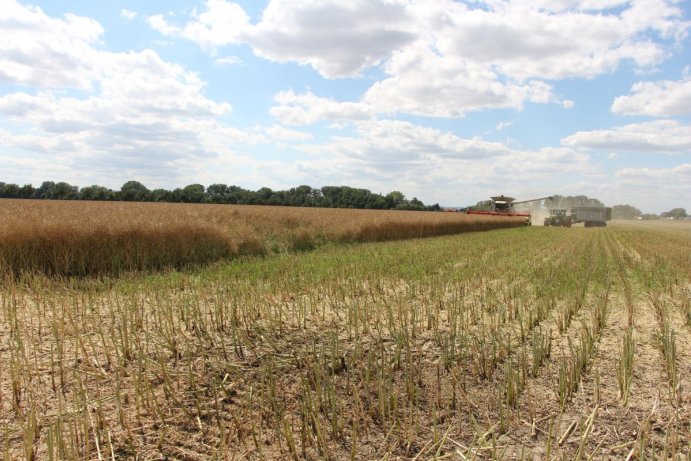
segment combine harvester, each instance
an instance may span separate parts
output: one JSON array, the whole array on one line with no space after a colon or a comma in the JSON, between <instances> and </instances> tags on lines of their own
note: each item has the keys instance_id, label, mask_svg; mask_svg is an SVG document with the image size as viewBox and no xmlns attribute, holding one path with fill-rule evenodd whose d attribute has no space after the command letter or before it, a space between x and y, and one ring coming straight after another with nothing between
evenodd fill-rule
<instances>
[{"instance_id":1,"label":"combine harvester","mask_svg":"<svg viewBox=\"0 0 691 461\"><path fill-rule=\"evenodd\" d=\"M526 226L531 226L531 214L528 212L518 212L514 210L514 206L516 205L545 200L553 200L551 196L516 202L514 197L498 196L491 197L491 210L469 210L465 212L469 214L498 216L517 217L522 217L526 218Z\"/></svg>"}]
</instances>

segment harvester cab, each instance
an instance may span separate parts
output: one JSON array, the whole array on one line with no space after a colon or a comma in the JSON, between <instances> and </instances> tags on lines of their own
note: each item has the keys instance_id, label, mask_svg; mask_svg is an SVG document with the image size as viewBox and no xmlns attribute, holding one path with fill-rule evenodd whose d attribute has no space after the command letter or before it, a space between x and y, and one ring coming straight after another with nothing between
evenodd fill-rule
<instances>
[{"instance_id":1,"label":"harvester cab","mask_svg":"<svg viewBox=\"0 0 691 461\"><path fill-rule=\"evenodd\" d=\"M509 213L512 211L513 203L516 199L512 197L508 197L501 195L499 196L495 196L491 197L495 212L504 213Z\"/></svg>"}]
</instances>

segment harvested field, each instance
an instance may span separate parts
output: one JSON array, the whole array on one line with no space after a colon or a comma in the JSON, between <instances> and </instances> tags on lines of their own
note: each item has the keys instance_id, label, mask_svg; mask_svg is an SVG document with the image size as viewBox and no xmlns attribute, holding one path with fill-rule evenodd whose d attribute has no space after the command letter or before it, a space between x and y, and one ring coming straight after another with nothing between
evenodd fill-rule
<instances>
[{"instance_id":1,"label":"harvested field","mask_svg":"<svg viewBox=\"0 0 691 461\"><path fill-rule=\"evenodd\" d=\"M285 252L180 272L69 281L39 277L7 280L0 294L0 451L6 459L150 459L347 460L690 459L691 423L691 225L660 223L616 223L606 228L519 228L424 239L324 247L315 252Z\"/></svg>"},{"instance_id":2,"label":"harvested field","mask_svg":"<svg viewBox=\"0 0 691 461\"><path fill-rule=\"evenodd\" d=\"M239 256L312 249L330 243L380 241L432 236L522 226L524 222L521 218L505 218L470 216L460 213L362 210L230 205L201 205L152 203L0 200L0 273L38 273L67 276L79 275L117 274L128 271L172 268L229 259Z\"/></svg>"}]
</instances>

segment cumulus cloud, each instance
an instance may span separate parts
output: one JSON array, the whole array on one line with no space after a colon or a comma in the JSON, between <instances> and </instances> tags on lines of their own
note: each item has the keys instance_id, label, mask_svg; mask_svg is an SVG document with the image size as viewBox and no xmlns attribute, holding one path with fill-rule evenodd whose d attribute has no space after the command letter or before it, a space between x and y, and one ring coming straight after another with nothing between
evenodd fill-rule
<instances>
[{"instance_id":1,"label":"cumulus cloud","mask_svg":"<svg viewBox=\"0 0 691 461\"><path fill-rule=\"evenodd\" d=\"M307 141L313 139L313 134L305 132L291 129L284 127L280 125L273 125L263 129L270 138L275 140L282 141Z\"/></svg>"},{"instance_id":2,"label":"cumulus cloud","mask_svg":"<svg viewBox=\"0 0 691 461\"><path fill-rule=\"evenodd\" d=\"M474 2L467 4L450 0L356 0L345 3L335 0L271 0L256 25L248 25L246 15L237 4L223 0L207 0L205 13L197 14L183 27L170 26L161 15L150 17L151 26L167 35L176 34L190 39L205 47L242 42L252 46L256 54L277 62L291 61L310 65L325 77L341 77L357 75L366 68L387 62L389 57L425 43L442 57L459 57L465 62L492 68L500 74L519 79L537 78L554 79L573 77L591 77L616 69L622 60L631 60L640 66L653 66L665 57L665 50L652 37L683 39L690 25L683 21L682 10L671 0L608 1L604 2L566 0Z\"/></svg>"},{"instance_id":3,"label":"cumulus cloud","mask_svg":"<svg viewBox=\"0 0 691 461\"><path fill-rule=\"evenodd\" d=\"M4 24L10 23L14 34L24 40L2 41L0 78L15 84L32 85L41 89L37 91L20 91L0 96L0 112L4 126L12 129L0 132L0 142L7 148L51 155L51 159L78 170L108 172L119 177L128 175L130 171L147 171L158 178L170 178L193 174L203 168L203 163L218 156L238 157L231 146L256 142L263 136L225 126L218 119L232 109L228 103L215 101L204 96L205 83L198 76L179 65L165 61L154 51L114 53L98 49L101 25L92 20L68 15L62 19L49 17L38 8L28 7L9 1L10 17L2 16ZM84 95L64 92L63 87L87 91Z\"/></svg>"},{"instance_id":4,"label":"cumulus cloud","mask_svg":"<svg viewBox=\"0 0 691 461\"><path fill-rule=\"evenodd\" d=\"M291 90L275 94L274 99L278 104L271 108L271 114L287 125L303 125L310 124L325 120L332 121L354 121L368 119L373 113L367 104L351 102L340 102L330 98L319 97L309 92L302 94L297 94Z\"/></svg>"},{"instance_id":5,"label":"cumulus cloud","mask_svg":"<svg viewBox=\"0 0 691 461\"><path fill-rule=\"evenodd\" d=\"M457 195L459 201L472 194L482 197L515 191L521 195L528 195L526 188L538 184L544 194L563 189L569 178L574 176L589 177L599 174L591 164L589 155L569 148L543 149L526 151L513 149L502 143L485 141L479 138L464 138L449 132L404 121L390 120L367 120L355 123L355 133L351 136L333 136L327 142L305 145L301 148L312 155L311 159L298 161L294 166L302 176L327 181L333 178L340 183L354 183L376 191L401 189L411 196L428 197L427 201L437 201L449 205L464 205L448 199ZM501 184L501 191L497 191L497 184Z\"/></svg>"},{"instance_id":6,"label":"cumulus cloud","mask_svg":"<svg viewBox=\"0 0 691 461\"><path fill-rule=\"evenodd\" d=\"M688 209L691 202L691 163L684 163L670 168L625 168L616 172L610 186L611 194L616 197L619 203L634 203L645 211L658 213L662 211L666 211L673 207L684 207Z\"/></svg>"},{"instance_id":7,"label":"cumulus cloud","mask_svg":"<svg viewBox=\"0 0 691 461\"><path fill-rule=\"evenodd\" d=\"M242 63L241 59L235 56L225 56L223 57L215 58L214 63L218 65L233 65Z\"/></svg>"},{"instance_id":8,"label":"cumulus cloud","mask_svg":"<svg viewBox=\"0 0 691 461\"><path fill-rule=\"evenodd\" d=\"M466 139L449 132L444 132L438 129L414 124L409 122L392 120L372 120L357 124L358 138L334 137L333 149L351 156L375 161L388 160L393 156L396 161L405 160L425 161L432 159L452 158L457 159L484 159L506 153L507 149L503 144L484 141L478 138Z\"/></svg>"},{"instance_id":9,"label":"cumulus cloud","mask_svg":"<svg viewBox=\"0 0 691 461\"><path fill-rule=\"evenodd\" d=\"M691 163L686 163L670 168L626 168L618 171L615 176L623 182L636 186L640 186L645 183L649 187L656 187L659 185L667 184L684 185L688 192L691 188Z\"/></svg>"},{"instance_id":10,"label":"cumulus cloud","mask_svg":"<svg viewBox=\"0 0 691 461\"><path fill-rule=\"evenodd\" d=\"M120 13L121 17L122 17L128 20L132 20L136 18L139 14L137 12L126 9L122 9Z\"/></svg>"},{"instance_id":11,"label":"cumulus cloud","mask_svg":"<svg viewBox=\"0 0 691 461\"><path fill-rule=\"evenodd\" d=\"M240 38L249 25L249 19L245 11L238 4L222 0L207 0L205 4L206 11L199 13L195 11L192 16L192 20L183 26L177 26L169 23L164 16L160 14L148 17L148 22L151 27L166 36L180 36L195 42L205 49L214 52L221 46L240 42Z\"/></svg>"},{"instance_id":12,"label":"cumulus cloud","mask_svg":"<svg viewBox=\"0 0 691 461\"><path fill-rule=\"evenodd\" d=\"M363 69L381 63L395 50L399 49L415 39L414 33L410 32L413 21L406 9L407 2L400 0L354 0L347 2L336 0L272 0L264 11L260 22L249 30L246 40L258 55L271 60L281 62L292 61L310 65L327 78L357 76Z\"/></svg>"},{"instance_id":13,"label":"cumulus cloud","mask_svg":"<svg viewBox=\"0 0 691 461\"><path fill-rule=\"evenodd\" d=\"M24 6L13 0L4 0L0 9L0 26L4 36L13 38L0 41L0 81L29 85L42 88L69 87L84 89L91 89L94 78L98 77L102 71L93 61L99 61L95 47L104 31L101 25L95 20L68 14L62 19L55 19L48 16L38 7Z\"/></svg>"},{"instance_id":14,"label":"cumulus cloud","mask_svg":"<svg viewBox=\"0 0 691 461\"><path fill-rule=\"evenodd\" d=\"M670 154L681 154L691 152L691 125L686 125L674 120L660 120L656 121L627 125L605 130L581 131L560 140L562 145L574 147L612 151L649 153Z\"/></svg>"},{"instance_id":15,"label":"cumulus cloud","mask_svg":"<svg viewBox=\"0 0 691 461\"><path fill-rule=\"evenodd\" d=\"M642 15L651 20L633 24L623 15L603 14L569 10L556 13L530 7L526 2L502 3L494 9L471 8L461 3L456 3L447 11L448 21L437 33L436 45L443 56L461 56L475 63L493 67L501 74L520 79L532 78L557 79L572 77L592 77L615 69L623 59L631 59L641 66L650 66L660 61L664 55L662 47L654 42L638 35L644 31L655 31L656 24L652 17L658 18L662 15L682 15L679 11L647 11Z\"/></svg>"},{"instance_id":16,"label":"cumulus cloud","mask_svg":"<svg viewBox=\"0 0 691 461\"><path fill-rule=\"evenodd\" d=\"M149 17L151 26L165 35L183 36L211 50L225 45L242 43L251 46L255 54L276 62L294 62L310 66L326 78L359 76L368 68L378 66L384 73L355 104L364 104L371 114L405 113L435 117L461 117L468 112L488 108L522 108L525 103L557 103L568 109L574 102L556 97L549 81L567 78L591 78L616 70L625 59L643 68L654 67L667 56L662 39L683 39L689 26L683 19L682 11L673 0L610 0L605 2L569 0L457 2L452 0L356 0L346 3L336 0L270 0L258 23L252 25L240 6L226 0L207 0L204 13L196 13L182 26L171 25L162 15ZM295 108L276 108L279 117L295 117L296 123L298 118L310 118Z\"/></svg>"},{"instance_id":17,"label":"cumulus cloud","mask_svg":"<svg viewBox=\"0 0 691 461\"><path fill-rule=\"evenodd\" d=\"M511 81L506 82L488 66L478 65L458 57L449 57L441 56L429 45L421 44L417 47L411 47L396 54L385 68L388 77L372 85L361 99L381 113L391 113L400 112L433 117L461 117L470 111L488 108L508 108L521 109L526 101L539 103L556 102L557 98L553 95L551 86L541 81L533 80L525 82Z\"/></svg>"},{"instance_id":18,"label":"cumulus cloud","mask_svg":"<svg viewBox=\"0 0 691 461\"><path fill-rule=\"evenodd\" d=\"M665 80L653 82L638 82L631 87L632 95L618 96L614 101L611 108L612 112L622 115L643 115L659 117L681 116L691 114L691 77L687 75L684 79L676 81Z\"/></svg>"}]
</instances>

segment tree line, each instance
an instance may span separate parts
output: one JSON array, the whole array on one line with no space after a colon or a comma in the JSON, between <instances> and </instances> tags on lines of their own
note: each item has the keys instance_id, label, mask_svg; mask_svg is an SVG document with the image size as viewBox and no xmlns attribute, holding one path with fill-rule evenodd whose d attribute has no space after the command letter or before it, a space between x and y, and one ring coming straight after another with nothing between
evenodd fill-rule
<instances>
[{"instance_id":1,"label":"tree line","mask_svg":"<svg viewBox=\"0 0 691 461\"><path fill-rule=\"evenodd\" d=\"M417 198L408 199L399 191L393 191L385 195L370 192L370 190L345 186L326 186L319 188L303 185L287 190L275 191L267 187L254 191L232 185L220 184L213 184L207 187L201 184L191 184L184 187L170 190L160 188L151 190L139 181L128 181L118 190L96 185L80 188L65 182L44 181L38 188L28 184L22 186L0 182L0 198L32 199L112 201L163 202L263 205L341 208L419 210L438 211L442 208L437 204L427 206Z\"/></svg>"}]
</instances>

